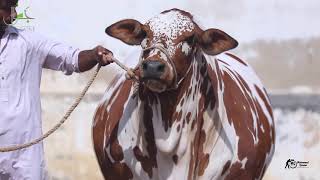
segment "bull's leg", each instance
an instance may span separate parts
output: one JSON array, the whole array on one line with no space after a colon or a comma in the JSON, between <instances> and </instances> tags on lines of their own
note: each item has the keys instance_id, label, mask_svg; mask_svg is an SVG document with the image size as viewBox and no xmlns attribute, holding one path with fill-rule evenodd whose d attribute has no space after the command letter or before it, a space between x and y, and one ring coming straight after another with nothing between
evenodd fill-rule
<instances>
[{"instance_id":1,"label":"bull's leg","mask_svg":"<svg viewBox=\"0 0 320 180\"><path fill-rule=\"evenodd\" d=\"M99 105L94 118L92 134L95 152L100 166L101 171L105 179L119 179L121 180L132 179L133 177L131 170L125 162L124 157L124 153L122 147L119 143L118 130L120 120L122 119L124 114L131 114L133 108L124 105L128 101L133 99L129 98L131 90L132 85L133 81L125 81L123 76L123 79L113 81L105 95L105 99L103 103ZM127 116L124 121L128 121Z\"/></svg>"},{"instance_id":2,"label":"bull's leg","mask_svg":"<svg viewBox=\"0 0 320 180\"><path fill-rule=\"evenodd\" d=\"M255 161L251 161L254 163L247 163L244 168L243 165L241 163L237 162L230 166L227 176L226 175L225 180L231 180L235 179L244 180L258 180L262 179L263 176L266 168L266 164L265 164L264 160L260 159L261 160L257 159Z\"/></svg>"},{"instance_id":3,"label":"bull's leg","mask_svg":"<svg viewBox=\"0 0 320 180\"><path fill-rule=\"evenodd\" d=\"M107 145L104 148L103 157L98 157L99 162L101 170L105 179L108 180L128 180L133 178L133 175L131 170L128 166L124 161L124 156L122 148L119 144L119 142L117 138L118 124L113 130L109 139L105 144Z\"/></svg>"}]
</instances>

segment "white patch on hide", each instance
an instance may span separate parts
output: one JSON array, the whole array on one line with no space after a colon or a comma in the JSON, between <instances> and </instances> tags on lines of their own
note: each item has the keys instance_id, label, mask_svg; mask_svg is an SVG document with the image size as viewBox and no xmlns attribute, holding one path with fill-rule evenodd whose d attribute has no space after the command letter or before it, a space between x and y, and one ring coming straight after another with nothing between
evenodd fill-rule
<instances>
[{"instance_id":1,"label":"white patch on hide","mask_svg":"<svg viewBox=\"0 0 320 180\"><path fill-rule=\"evenodd\" d=\"M147 46L147 43L148 41L146 37L141 43L141 46L144 50Z\"/></svg>"},{"instance_id":2,"label":"white patch on hide","mask_svg":"<svg viewBox=\"0 0 320 180\"><path fill-rule=\"evenodd\" d=\"M245 169L245 166L248 160L247 156L246 158L245 158L240 162L241 164L241 169Z\"/></svg>"},{"instance_id":3,"label":"white patch on hide","mask_svg":"<svg viewBox=\"0 0 320 180\"><path fill-rule=\"evenodd\" d=\"M186 42L182 44L182 51L187 57L189 55L191 48L188 44L188 42L187 44Z\"/></svg>"}]
</instances>

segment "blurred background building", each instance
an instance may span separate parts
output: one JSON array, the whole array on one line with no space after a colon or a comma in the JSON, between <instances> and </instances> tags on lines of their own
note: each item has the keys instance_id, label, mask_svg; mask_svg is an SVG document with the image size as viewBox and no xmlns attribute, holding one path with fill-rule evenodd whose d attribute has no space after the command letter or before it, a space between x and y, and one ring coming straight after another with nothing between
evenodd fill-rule
<instances>
[{"instance_id":1,"label":"blurred background building","mask_svg":"<svg viewBox=\"0 0 320 180\"><path fill-rule=\"evenodd\" d=\"M212 27L222 29L239 41L240 46L232 52L250 63L264 83L271 95L275 115L277 140L275 155L264 179L269 180L288 179L315 180L320 179L320 82L320 10L320 0L314 0L299 1L295 0L275 0L263 1L241 0L237 1L227 0L139 0L132 1L120 0L115 1L103 0L93 0L89 1L81 0L24 0L19 3L20 12L28 6L28 15L36 19L25 24L33 30L50 38L58 40L83 49L88 49L100 44L113 51L117 58L122 59L135 49L140 47L129 47L117 40L108 37L103 31L106 27L119 20L127 18L136 19L143 23L148 19L164 10L175 8L183 9L197 15L201 19L206 28ZM49 174L53 180L73 180L102 179L93 151L91 139L91 124L94 112L105 89L116 70L115 64L103 69L84 101L76 110L64 127L45 142L45 149ZM77 95L85 85L91 73L69 76L65 76L60 72L44 70L41 88L44 131L50 128L58 121ZM288 159L294 159L298 161L309 161L309 168L299 169L285 169L285 164ZM129 63L135 64L136 58Z\"/></svg>"}]
</instances>

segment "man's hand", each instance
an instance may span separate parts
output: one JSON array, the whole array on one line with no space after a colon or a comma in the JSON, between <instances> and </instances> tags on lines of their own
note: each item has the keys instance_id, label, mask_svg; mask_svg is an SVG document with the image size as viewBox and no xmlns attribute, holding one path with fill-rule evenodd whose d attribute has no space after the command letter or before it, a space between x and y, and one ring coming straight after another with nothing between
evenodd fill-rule
<instances>
[{"instance_id":1,"label":"man's hand","mask_svg":"<svg viewBox=\"0 0 320 180\"><path fill-rule=\"evenodd\" d=\"M113 62L112 57L113 59L113 53L107 49L101 46L98 46L93 49L94 53L95 51L95 55L96 57L95 58L100 65L104 66L109 64Z\"/></svg>"},{"instance_id":2,"label":"man's hand","mask_svg":"<svg viewBox=\"0 0 320 180\"><path fill-rule=\"evenodd\" d=\"M105 48L101 46L97 46L91 50L85 50L80 52L79 55L79 68L80 72L83 72L89 70L95 66L98 63L103 66L107 65L113 62L112 57L113 59L113 55L112 52Z\"/></svg>"}]
</instances>

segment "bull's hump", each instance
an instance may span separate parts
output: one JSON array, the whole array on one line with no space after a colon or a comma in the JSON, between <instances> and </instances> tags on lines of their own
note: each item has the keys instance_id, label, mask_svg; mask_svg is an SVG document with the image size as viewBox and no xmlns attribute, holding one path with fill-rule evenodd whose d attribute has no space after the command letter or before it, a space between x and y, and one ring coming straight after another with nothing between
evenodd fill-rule
<instances>
[{"instance_id":1,"label":"bull's hump","mask_svg":"<svg viewBox=\"0 0 320 180\"><path fill-rule=\"evenodd\" d=\"M161 14L152 18L146 23L149 27L150 29L153 33L154 38L160 37L165 38L166 38L169 43L176 39L180 36L185 32L191 32L194 30L195 26L191 18L176 10L172 10Z\"/></svg>"}]
</instances>

